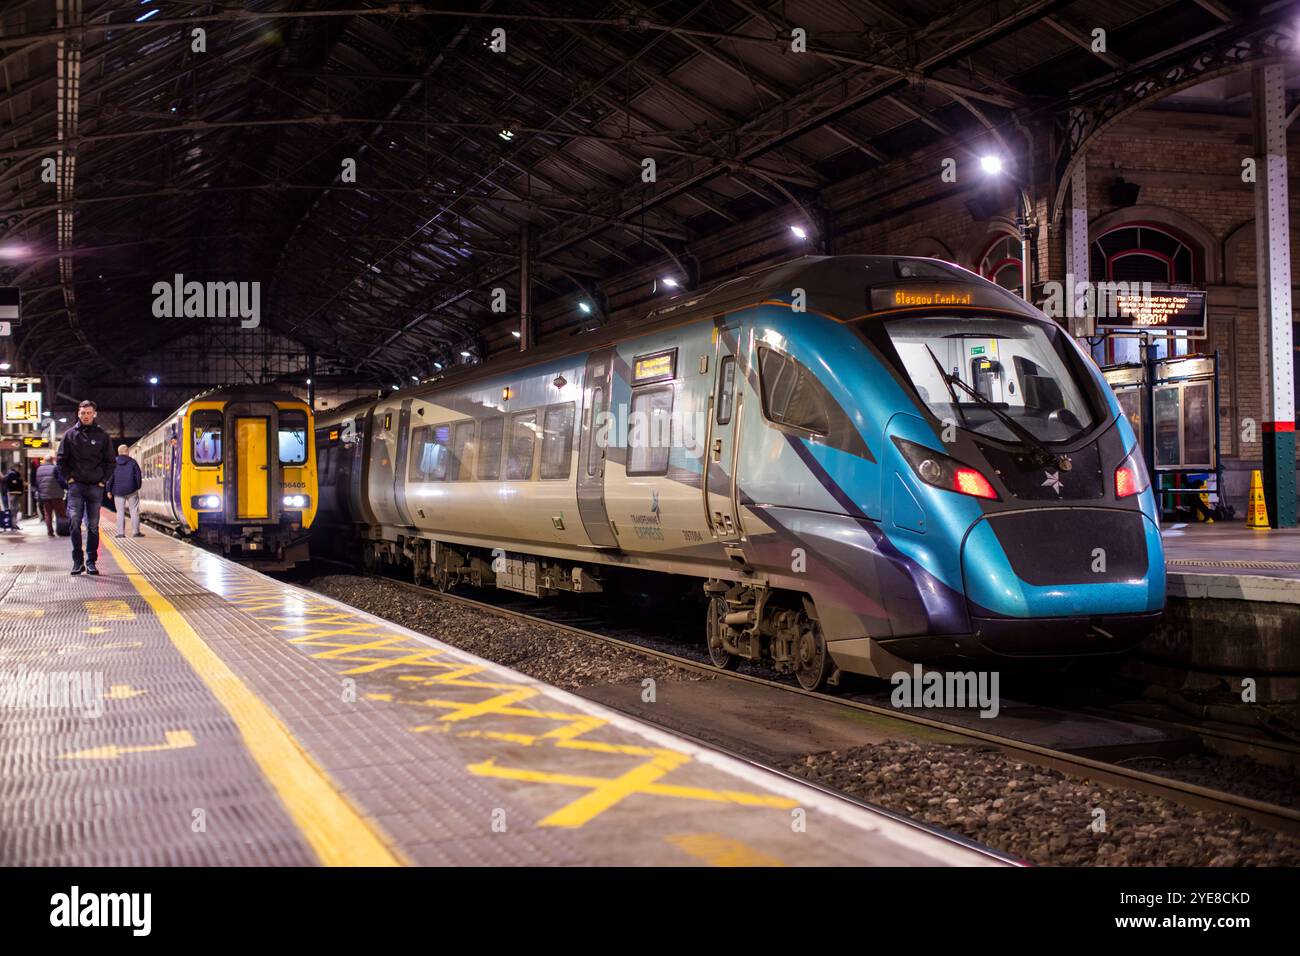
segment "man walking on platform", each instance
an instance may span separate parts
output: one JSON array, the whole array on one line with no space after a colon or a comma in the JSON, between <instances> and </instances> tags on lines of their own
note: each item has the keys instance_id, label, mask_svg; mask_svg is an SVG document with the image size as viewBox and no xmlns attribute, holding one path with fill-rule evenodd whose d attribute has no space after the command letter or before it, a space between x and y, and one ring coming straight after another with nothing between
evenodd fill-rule
<instances>
[{"instance_id":1,"label":"man walking on platform","mask_svg":"<svg viewBox=\"0 0 1300 956\"><path fill-rule=\"evenodd\" d=\"M107 497L115 502L117 518L117 537L121 538L125 537L126 510L129 504L132 514L132 528L134 537L144 537L140 530L139 493L142 483L141 468L129 455L129 447L122 443L117 450L118 454L113 472L106 486Z\"/></svg>"},{"instance_id":2,"label":"man walking on platform","mask_svg":"<svg viewBox=\"0 0 1300 956\"><path fill-rule=\"evenodd\" d=\"M111 439L107 432L95 423L97 404L85 399L78 408L78 422L63 435L57 454L57 466L69 482L68 511L73 553L73 576L85 572L92 575L99 574L96 565L99 540L99 520L106 484L112 473L115 464ZM83 516L86 524L86 548L83 556L81 529Z\"/></svg>"},{"instance_id":3,"label":"man walking on platform","mask_svg":"<svg viewBox=\"0 0 1300 956\"><path fill-rule=\"evenodd\" d=\"M54 457L46 457L36 471L35 481L40 511L47 526L47 536L55 536L55 520L64 516L64 501L67 484L54 461Z\"/></svg>"},{"instance_id":4,"label":"man walking on platform","mask_svg":"<svg viewBox=\"0 0 1300 956\"><path fill-rule=\"evenodd\" d=\"M12 466L3 476L3 489L4 503L8 513L9 521L9 527L13 530L18 530L22 504L23 493L25 489L19 462Z\"/></svg>"}]
</instances>

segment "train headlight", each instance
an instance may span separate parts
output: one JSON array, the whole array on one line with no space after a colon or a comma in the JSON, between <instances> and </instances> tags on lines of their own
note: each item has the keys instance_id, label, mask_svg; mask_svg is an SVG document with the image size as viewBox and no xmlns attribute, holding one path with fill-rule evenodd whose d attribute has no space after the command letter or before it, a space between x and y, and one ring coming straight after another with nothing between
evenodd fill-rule
<instances>
[{"instance_id":1,"label":"train headlight","mask_svg":"<svg viewBox=\"0 0 1300 956\"><path fill-rule=\"evenodd\" d=\"M928 458L920 462L916 467L916 471L921 478L928 483L935 484L942 478L942 466L933 459Z\"/></svg>"},{"instance_id":2,"label":"train headlight","mask_svg":"<svg viewBox=\"0 0 1300 956\"><path fill-rule=\"evenodd\" d=\"M1122 499L1143 492L1149 485L1149 478L1144 464L1141 457L1135 448L1117 468L1114 477L1116 498Z\"/></svg>"},{"instance_id":3,"label":"train headlight","mask_svg":"<svg viewBox=\"0 0 1300 956\"><path fill-rule=\"evenodd\" d=\"M929 485L969 496L999 501L999 496L987 477L979 470L919 444L896 437L892 440L919 478Z\"/></svg>"},{"instance_id":4,"label":"train headlight","mask_svg":"<svg viewBox=\"0 0 1300 956\"><path fill-rule=\"evenodd\" d=\"M298 509L307 508L310 499L306 495L295 494L282 496L282 505L286 508Z\"/></svg>"},{"instance_id":5,"label":"train headlight","mask_svg":"<svg viewBox=\"0 0 1300 956\"><path fill-rule=\"evenodd\" d=\"M222 508L222 500L219 495L212 494L192 496L192 507L201 510L214 510Z\"/></svg>"}]
</instances>

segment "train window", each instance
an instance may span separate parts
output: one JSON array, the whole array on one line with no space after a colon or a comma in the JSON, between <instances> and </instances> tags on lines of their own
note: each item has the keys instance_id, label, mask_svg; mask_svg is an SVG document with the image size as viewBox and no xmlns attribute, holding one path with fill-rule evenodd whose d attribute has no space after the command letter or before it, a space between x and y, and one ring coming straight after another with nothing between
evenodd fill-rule
<instances>
[{"instance_id":1,"label":"train window","mask_svg":"<svg viewBox=\"0 0 1300 956\"><path fill-rule=\"evenodd\" d=\"M204 410L194 412L191 417L191 454L195 466L214 466L222 464L222 442L223 414L217 410Z\"/></svg>"},{"instance_id":2,"label":"train window","mask_svg":"<svg viewBox=\"0 0 1300 956\"><path fill-rule=\"evenodd\" d=\"M1004 441L1020 441L1008 418L1041 441L1067 441L1097 422L1100 398L1085 370L1078 364L1056 324L1018 318L993 317L972 319L939 315L931 317L906 317L882 323L902 368L920 399L937 419L955 421L959 427ZM965 389L947 384L945 375L979 394L986 401L978 402Z\"/></svg>"},{"instance_id":3,"label":"train window","mask_svg":"<svg viewBox=\"0 0 1300 956\"><path fill-rule=\"evenodd\" d=\"M570 455L575 411L574 403L547 407L544 418L543 441L540 470L540 477L544 479L564 479L569 477L571 459Z\"/></svg>"},{"instance_id":4,"label":"train window","mask_svg":"<svg viewBox=\"0 0 1300 956\"><path fill-rule=\"evenodd\" d=\"M506 469L506 480L527 480L531 478L533 470L533 459L536 440L536 430L537 414L535 410L513 415L511 421L511 436Z\"/></svg>"},{"instance_id":5,"label":"train window","mask_svg":"<svg viewBox=\"0 0 1300 956\"><path fill-rule=\"evenodd\" d=\"M718 425L727 425L731 420L735 389L735 357L728 355L723 358L719 368L719 376L718 393L715 401L716 413L716 421Z\"/></svg>"},{"instance_id":6,"label":"train window","mask_svg":"<svg viewBox=\"0 0 1300 956\"><path fill-rule=\"evenodd\" d=\"M462 474L469 442L473 440L476 422L472 421L459 422L455 427L450 464L448 474L448 480L460 480L472 477L467 470Z\"/></svg>"},{"instance_id":7,"label":"train window","mask_svg":"<svg viewBox=\"0 0 1300 956\"><path fill-rule=\"evenodd\" d=\"M634 391L629 418L627 475L666 475L671 445L671 418L674 396L672 385L653 388L643 388Z\"/></svg>"},{"instance_id":8,"label":"train window","mask_svg":"<svg viewBox=\"0 0 1300 956\"><path fill-rule=\"evenodd\" d=\"M830 432L830 409L833 401L810 371L792 358L768 348L759 347L759 359L763 409L768 419L777 424L825 435Z\"/></svg>"},{"instance_id":9,"label":"train window","mask_svg":"<svg viewBox=\"0 0 1300 956\"><path fill-rule=\"evenodd\" d=\"M504 418L498 416L485 420L482 424L477 470L477 477L481 480L497 480L500 476L500 465L502 452L504 425Z\"/></svg>"},{"instance_id":10,"label":"train window","mask_svg":"<svg viewBox=\"0 0 1300 956\"><path fill-rule=\"evenodd\" d=\"M450 425L445 425L418 427L412 432L410 462L408 480L413 482L445 480L447 474L449 461Z\"/></svg>"},{"instance_id":11,"label":"train window","mask_svg":"<svg viewBox=\"0 0 1300 956\"><path fill-rule=\"evenodd\" d=\"M281 464L294 465L303 465L307 459L307 414L300 410L283 410L279 412L278 433L279 460Z\"/></svg>"},{"instance_id":12,"label":"train window","mask_svg":"<svg viewBox=\"0 0 1300 956\"><path fill-rule=\"evenodd\" d=\"M599 472L600 464L604 454L604 446L607 442L607 428L601 431L598 410L602 408L603 400L603 387L597 387L592 389L589 417L589 430L588 452L586 468L588 476L596 476Z\"/></svg>"}]
</instances>

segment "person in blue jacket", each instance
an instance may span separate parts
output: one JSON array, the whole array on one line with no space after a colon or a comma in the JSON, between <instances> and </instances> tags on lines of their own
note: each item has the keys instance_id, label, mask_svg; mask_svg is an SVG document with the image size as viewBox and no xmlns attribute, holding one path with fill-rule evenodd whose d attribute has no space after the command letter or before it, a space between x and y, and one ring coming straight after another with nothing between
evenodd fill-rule
<instances>
[{"instance_id":1,"label":"person in blue jacket","mask_svg":"<svg viewBox=\"0 0 1300 956\"><path fill-rule=\"evenodd\" d=\"M105 489L107 497L114 502L117 518L117 538L125 537L126 508L130 507L131 513L133 537L143 537L140 527L139 494L142 484L142 476L140 466L129 455L129 446L122 444L117 449L118 453L113 471L109 478Z\"/></svg>"}]
</instances>

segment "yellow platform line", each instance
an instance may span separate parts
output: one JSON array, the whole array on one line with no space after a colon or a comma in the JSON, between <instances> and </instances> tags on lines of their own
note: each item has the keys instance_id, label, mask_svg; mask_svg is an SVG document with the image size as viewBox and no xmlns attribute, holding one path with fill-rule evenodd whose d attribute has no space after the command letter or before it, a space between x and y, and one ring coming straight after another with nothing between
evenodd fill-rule
<instances>
[{"instance_id":1,"label":"yellow platform line","mask_svg":"<svg viewBox=\"0 0 1300 956\"><path fill-rule=\"evenodd\" d=\"M403 864L376 830L332 783L324 771L269 708L203 640L179 610L165 598L129 560L110 537L102 538L114 559L158 617L174 646L229 714L238 729L249 752L282 801L302 835L322 864L333 866L395 866Z\"/></svg>"}]
</instances>

